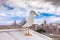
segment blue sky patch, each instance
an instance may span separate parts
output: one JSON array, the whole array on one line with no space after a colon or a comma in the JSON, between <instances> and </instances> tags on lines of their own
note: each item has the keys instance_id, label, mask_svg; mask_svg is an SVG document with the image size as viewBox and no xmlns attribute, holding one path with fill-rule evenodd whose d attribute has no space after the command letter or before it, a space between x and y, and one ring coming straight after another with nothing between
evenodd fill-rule
<instances>
[{"instance_id":1,"label":"blue sky patch","mask_svg":"<svg viewBox=\"0 0 60 40\"><path fill-rule=\"evenodd\" d=\"M3 6L7 8L9 10L13 10L15 8L8 5L3 4Z\"/></svg>"},{"instance_id":2,"label":"blue sky patch","mask_svg":"<svg viewBox=\"0 0 60 40\"><path fill-rule=\"evenodd\" d=\"M51 17L49 16L54 16L54 14L43 13L39 14L42 16Z\"/></svg>"}]
</instances>

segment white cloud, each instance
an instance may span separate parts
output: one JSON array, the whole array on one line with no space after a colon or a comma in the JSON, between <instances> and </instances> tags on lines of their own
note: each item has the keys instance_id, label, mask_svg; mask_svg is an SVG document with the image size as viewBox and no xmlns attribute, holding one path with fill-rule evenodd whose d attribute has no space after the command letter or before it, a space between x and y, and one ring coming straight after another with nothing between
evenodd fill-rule
<instances>
[{"instance_id":1,"label":"white cloud","mask_svg":"<svg viewBox=\"0 0 60 40\"><path fill-rule=\"evenodd\" d=\"M53 16L51 17L47 19L48 22L48 19L49 19L50 22L55 22L60 20L60 17L55 17Z\"/></svg>"},{"instance_id":2,"label":"white cloud","mask_svg":"<svg viewBox=\"0 0 60 40\"><path fill-rule=\"evenodd\" d=\"M6 21L2 20L0 20L0 25L8 25L14 22L12 21L14 20L8 21L4 20Z\"/></svg>"},{"instance_id":3,"label":"white cloud","mask_svg":"<svg viewBox=\"0 0 60 40\"><path fill-rule=\"evenodd\" d=\"M42 24L44 20L43 18L39 18L34 20L34 24Z\"/></svg>"},{"instance_id":4,"label":"white cloud","mask_svg":"<svg viewBox=\"0 0 60 40\"><path fill-rule=\"evenodd\" d=\"M10 6L11 5L16 8L17 7L18 8L22 8L20 7L25 8L27 9L25 10L32 10L30 9L40 10L38 11L43 12L54 13L52 14L56 13L60 13L59 10L60 10L59 7L55 7L55 6L50 3L52 2L46 2L38 0L7 0L9 1L5 2L5 4ZM41 8L43 9L40 9Z\"/></svg>"},{"instance_id":5,"label":"white cloud","mask_svg":"<svg viewBox=\"0 0 60 40\"><path fill-rule=\"evenodd\" d=\"M57 23L55 22L60 21L60 17L50 16L52 17L48 17L44 18L46 17L40 18L35 19L35 22L34 23L38 24L42 24L44 21L45 19L49 25L51 23Z\"/></svg>"},{"instance_id":6,"label":"white cloud","mask_svg":"<svg viewBox=\"0 0 60 40\"><path fill-rule=\"evenodd\" d=\"M28 5L26 5L24 0L8 0L6 3L7 5L17 7L26 7Z\"/></svg>"},{"instance_id":7,"label":"white cloud","mask_svg":"<svg viewBox=\"0 0 60 40\"><path fill-rule=\"evenodd\" d=\"M46 2L53 2L50 4L56 5L54 6L60 5L60 0L43 0Z\"/></svg>"},{"instance_id":8,"label":"white cloud","mask_svg":"<svg viewBox=\"0 0 60 40\"><path fill-rule=\"evenodd\" d=\"M45 12L51 14L60 15L60 7L59 6L55 6L52 4L51 3L53 2L46 2L43 0L5 0L7 1L2 0L4 1L0 0L0 5L3 3L6 5L14 7L14 9L12 10L6 10L8 9L2 6L0 8L0 16L3 16L4 18L1 17L0 19L3 18L1 19L6 19L7 20L9 18L18 16L19 17L27 17L29 13L30 9L31 11L32 9L37 11L38 12ZM54 22L55 22L59 20L60 20L60 17L50 17L45 19L49 22ZM44 18L40 19L39 17L39 19L35 19L35 23L39 23L38 24L43 22ZM7 19L7 17L8 17L8 18ZM48 21L48 19L49 19L49 20ZM55 21L53 21L53 20L54 20Z\"/></svg>"}]
</instances>

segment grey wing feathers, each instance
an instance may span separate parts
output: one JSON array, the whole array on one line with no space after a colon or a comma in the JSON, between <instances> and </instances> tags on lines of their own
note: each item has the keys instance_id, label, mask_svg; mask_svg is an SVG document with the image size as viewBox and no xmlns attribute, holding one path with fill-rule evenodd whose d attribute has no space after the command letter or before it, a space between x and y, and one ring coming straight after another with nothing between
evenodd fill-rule
<instances>
[{"instance_id":1,"label":"grey wing feathers","mask_svg":"<svg viewBox=\"0 0 60 40\"><path fill-rule=\"evenodd\" d=\"M22 26L26 23L26 19L23 19L19 24Z\"/></svg>"}]
</instances>

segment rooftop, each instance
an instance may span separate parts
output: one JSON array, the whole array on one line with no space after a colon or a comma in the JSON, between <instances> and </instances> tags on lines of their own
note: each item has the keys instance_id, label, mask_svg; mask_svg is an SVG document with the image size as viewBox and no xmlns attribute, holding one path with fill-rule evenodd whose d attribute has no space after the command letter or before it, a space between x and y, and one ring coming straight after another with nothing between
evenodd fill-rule
<instances>
[{"instance_id":1,"label":"rooftop","mask_svg":"<svg viewBox=\"0 0 60 40\"><path fill-rule=\"evenodd\" d=\"M1 29L0 32L0 40L52 40L52 39L42 34L36 32L32 30L30 30L30 32L32 35L33 36L28 36L28 37L24 35L25 33L24 29L22 30L23 29L18 30L20 29Z\"/></svg>"}]
</instances>

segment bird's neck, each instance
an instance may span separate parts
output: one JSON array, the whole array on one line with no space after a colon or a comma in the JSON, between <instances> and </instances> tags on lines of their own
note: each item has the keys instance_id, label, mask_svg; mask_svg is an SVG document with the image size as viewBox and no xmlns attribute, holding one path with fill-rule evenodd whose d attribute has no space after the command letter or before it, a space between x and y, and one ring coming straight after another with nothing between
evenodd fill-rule
<instances>
[{"instance_id":1,"label":"bird's neck","mask_svg":"<svg viewBox=\"0 0 60 40\"><path fill-rule=\"evenodd\" d=\"M30 13L29 17L34 17L34 16L33 12L32 14Z\"/></svg>"},{"instance_id":2,"label":"bird's neck","mask_svg":"<svg viewBox=\"0 0 60 40\"><path fill-rule=\"evenodd\" d=\"M30 18L34 18L34 14L30 14L29 17Z\"/></svg>"}]
</instances>

